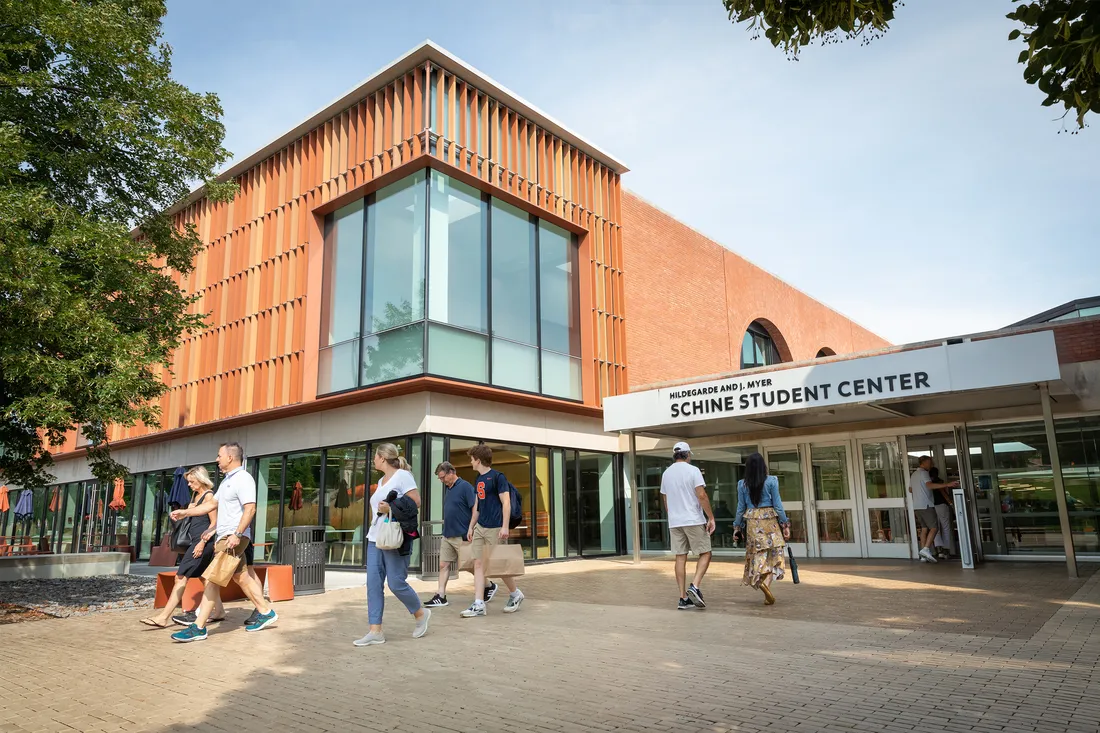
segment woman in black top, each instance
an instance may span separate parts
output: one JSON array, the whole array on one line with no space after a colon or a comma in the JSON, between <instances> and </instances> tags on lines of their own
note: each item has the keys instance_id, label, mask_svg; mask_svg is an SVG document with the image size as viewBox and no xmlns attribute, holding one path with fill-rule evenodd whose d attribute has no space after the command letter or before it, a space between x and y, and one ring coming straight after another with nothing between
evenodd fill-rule
<instances>
[{"instance_id":1,"label":"woman in black top","mask_svg":"<svg viewBox=\"0 0 1100 733\"><path fill-rule=\"evenodd\" d=\"M194 496L184 515L190 517L189 535L191 543L180 561L174 586L166 605L159 614L140 620L145 625L163 628L169 627L172 614L180 604L188 582L191 578L200 578L213 559L215 542L213 537L217 519L217 509L213 497L213 484L206 469L200 465L187 471L185 477ZM224 611L218 597L211 621L224 619Z\"/></svg>"}]
</instances>

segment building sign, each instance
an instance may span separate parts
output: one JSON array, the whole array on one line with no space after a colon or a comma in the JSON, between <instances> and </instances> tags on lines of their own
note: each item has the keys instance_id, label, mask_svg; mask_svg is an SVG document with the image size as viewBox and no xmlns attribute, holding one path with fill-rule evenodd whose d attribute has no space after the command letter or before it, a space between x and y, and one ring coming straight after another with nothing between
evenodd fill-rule
<instances>
[{"instance_id":1,"label":"building sign","mask_svg":"<svg viewBox=\"0 0 1100 733\"><path fill-rule=\"evenodd\" d=\"M1060 375L1052 331L1041 332L925 348L721 379L606 398L604 406L605 430L616 431L712 420L824 409L834 406L896 401L936 394L1056 380Z\"/></svg>"}]
</instances>

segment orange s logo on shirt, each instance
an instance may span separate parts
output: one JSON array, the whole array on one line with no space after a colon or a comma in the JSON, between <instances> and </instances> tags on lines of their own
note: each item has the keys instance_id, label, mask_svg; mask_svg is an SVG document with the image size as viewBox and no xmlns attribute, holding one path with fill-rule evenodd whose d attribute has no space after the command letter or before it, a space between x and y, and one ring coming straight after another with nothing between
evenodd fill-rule
<instances>
[{"instance_id":1,"label":"orange s logo on shirt","mask_svg":"<svg viewBox=\"0 0 1100 733\"><path fill-rule=\"evenodd\" d=\"M478 498L483 500L486 496L485 491L485 482L478 482L476 491Z\"/></svg>"}]
</instances>

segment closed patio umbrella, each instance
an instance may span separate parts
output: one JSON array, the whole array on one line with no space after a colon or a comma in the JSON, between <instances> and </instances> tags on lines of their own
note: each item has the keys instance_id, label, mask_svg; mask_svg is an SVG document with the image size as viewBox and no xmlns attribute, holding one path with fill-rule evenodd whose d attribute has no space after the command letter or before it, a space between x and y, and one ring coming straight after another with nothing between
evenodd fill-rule
<instances>
[{"instance_id":1,"label":"closed patio umbrella","mask_svg":"<svg viewBox=\"0 0 1100 733\"><path fill-rule=\"evenodd\" d=\"M0 486L0 513L8 511L10 507L8 496L9 488L5 485Z\"/></svg>"},{"instance_id":2,"label":"closed patio umbrella","mask_svg":"<svg viewBox=\"0 0 1100 733\"><path fill-rule=\"evenodd\" d=\"M116 478L114 482L114 490L112 500L109 505L112 510L119 511L126 508L126 503L124 497L125 486L123 478Z\"/></svg>"},{"instance_id":3,"label":"closed patio umbrella","mask_svg":"<svg viewBox=\"0 0 1100 733\"><path fill-rule=\"evenodd\" d=\"M21 520L31 516L33 513L33 492L29 489L24 489L21 493L14 508L13 514L16 520Z\"/></svg>"},{"instance_id":4,"label":"closed patio umbrella","mask_svg":"<svg viewBox=\"0 0 1100 733\"><path fill-rule=\"evenodd\" d=\"M168 498L168 503L176 508L186 507L190 503L191 491L184 476L186 472L184 468L180 467L175 470L174 474L173 483Z\"/></svg>"}]
</instances>

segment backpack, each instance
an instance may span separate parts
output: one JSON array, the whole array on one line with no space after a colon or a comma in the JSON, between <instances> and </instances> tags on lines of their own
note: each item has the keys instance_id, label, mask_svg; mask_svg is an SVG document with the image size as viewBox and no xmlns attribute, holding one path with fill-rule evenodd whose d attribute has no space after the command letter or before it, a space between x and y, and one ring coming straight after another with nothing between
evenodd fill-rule
<instances>
[{"instance_id":1,"label":"backpack","mask_svg":"<svg viewBox=\"0 0 1100 733\"><path fill-rule=\"evenodd\" d=\"M508 488L510 499L510 516L508 520L508 525L509 529L513 529L519 525L522 521L523 516L522 511L522 498L513 484L505 478Z\"/></svg>"}]
</instances>

